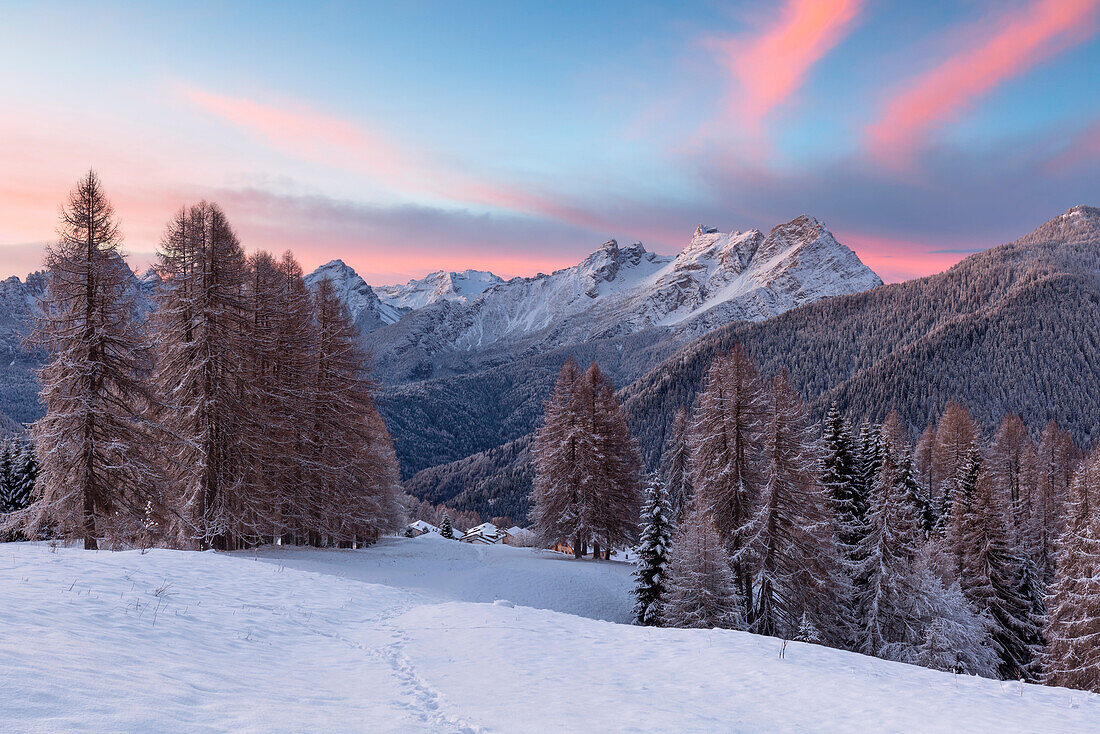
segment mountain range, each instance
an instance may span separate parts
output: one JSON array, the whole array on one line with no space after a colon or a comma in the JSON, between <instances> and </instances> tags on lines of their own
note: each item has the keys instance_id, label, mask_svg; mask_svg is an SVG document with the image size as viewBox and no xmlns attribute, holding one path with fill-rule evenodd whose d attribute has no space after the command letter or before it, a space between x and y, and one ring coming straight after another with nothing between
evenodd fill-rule
<instances>
[{"instance_id":1,"label":"mountain range","mask_svg":"<svg viewBox=\"0 0 1100 734\"><path fill-rule=\"evenodd\" d=\"M972 255L943 273L803 305L776 317L754 323L731 323L697 338L619 391L633 432L650 467L656 466L669 437L672 419L678 407L692 405L710 359L741 342L767 376L784 368L818 417L833 402L854 421L880 421L894 408L915 433L934 419L951 399L964 403L987 431L1005 414L1018 412L1036 432L1049 420L1056 420L1086 446L1100 438L1100 209L1078 205L1018 240ZM418 496L487 514L524 518L530 478L530 434L448 464L427 468L406 482L407 489Z\"/></svg>"}]
</instances>

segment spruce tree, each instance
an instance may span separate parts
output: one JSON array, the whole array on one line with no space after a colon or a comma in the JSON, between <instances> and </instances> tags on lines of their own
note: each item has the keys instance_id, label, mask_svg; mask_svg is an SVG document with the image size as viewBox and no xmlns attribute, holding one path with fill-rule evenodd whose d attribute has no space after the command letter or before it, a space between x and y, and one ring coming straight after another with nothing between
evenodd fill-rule
<instances>
[{"instance_id":1,"label":"spruce tree","mask_svg":"<svg viewBox=\"0 0 1100 734\"><path fill-rule=\"evenodd\" d=\"M1049 643L1043 658L1045 683L1100 693L1100 603L1100 517L1100 452L1095 451L1079 468L1073 479L1067 511L1067 525L1060 542L1061 551L1048 606L1046 637Z\"/></svg>"},{"instance_id":2,"label":"spruce tree","mask_svg":"<svg viewBox=\"0 0 1100 734\"><path fill-rule=\"evenodd\" d=\"M982 474L978 479L965 516L960 514L961 529L956 540L965 550L959 559L959 579L963 591L977 611L988 613L994 623L992 642L999 659L998 674L1005 680L1032 679L1034 671L1033 659L1040 632L1032 616L1030 603L1021 593L1021 559L1012 553L1010 520L987 474Z\"/></svg>"},{"instance_id":3,"label":"spruce tree","mask_svg":"<svg viewBox=\"0 0 1100 734\"><path fill-rule=\"evenodd\" d=\"M0 513L7 513L15 510L15 491L17 483L16 468L16 448L14 442L10 439L0 440Z\"/></svg>"},{"instance_id":4,"label":"spruce tree","mask_svg":"<svg viewBox=\"0 0 1100 734\"><path fill-rule=\"evenodd\" d=\"M858 548L866 530L866 511L859 493L855 449L849 428L834 401L825 419L822 440L822 462L821 483L831 497L836 517L836 532L842 557L851 572L858 566Z\"/></svg>"},{"instance_id":5,"label":"spruce tree","mask_svg":"<svg viewBox=\"0 0 1100 734\"><path fill-rule=\"evenodd\" d=\"M454 531L450 517L445 514L441 522L440 530L440 534L443 538L450 539L454 539Z\"/></svg>"},{"instance_id":6,"label":"spruce tree","mask_svg":"<svg viewBox=\"0 0 1100 734\"><path fill-rule=\"evenodd\" d=\"M742 625L734 577L724 545L713 525L697 506L683 521L669 555L667 595L662 608L662 620L665 626L692 628L736 628Z\"/></svg>"},{"instance_id":7,"label":"spruce tree","mask_svg":"<svg viewBox=\"0 0 1100 734\"><path fill-rule=\"evenodd\" d=\"M639 625L662 626L662 605L666 592L669 552L672 540L672 511L666 487L656 476L651 476L647 482L640 531L640 538L634 591L635 603L633 611L634 623Z\"/></svg>"},{"instance_id":8,"label":"spruce tree","mask_svg":"<svg viewBox=\"0 0 1100 734\"><path fill-rule=\"evenodd\" d=\"M694 491L691 482L690 451L690 423L687 410L682 407L677 410L671 440L667 450L662 458L664 476L668 492L670 507L670 521L675 524L686 513L685 509L693 500Z\"/></svg>"},{"instance_id":9,"label":"spruce tree","mask_svg":"<svg viewBox=\"0 0 1100 734\"><path fill-rule=\"evenodd\" d=\"M894 658L893 647L916 645L915 630L919 630L921 617L920 580L914 569L919 555L921 538L917 509L911 502L899 460L908 454L907 446L887 446L871 495L871 509L868 525L860 550L861 567L856 590L858 628L857 633L857 650L865 654Z\"/></svg>"}]
</instances>

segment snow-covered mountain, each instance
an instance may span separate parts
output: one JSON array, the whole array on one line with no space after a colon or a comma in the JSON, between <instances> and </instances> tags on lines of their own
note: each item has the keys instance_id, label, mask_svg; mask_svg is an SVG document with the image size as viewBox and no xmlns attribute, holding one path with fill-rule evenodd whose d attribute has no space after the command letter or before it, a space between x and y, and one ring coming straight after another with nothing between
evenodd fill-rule
<instances>
[{"instance_id":1,"label":"snow-covered mountain","mask_svg":"<svg viewBox=\"0 0 1100 734\"><path fill-rule=\"evenodd\" d=\"M437 271L428 275L421 279L413 279L402 285L376 286L374 290L383 302L400 309L418 309L443 300L465 302L477 297L491 287L505 282L504 279L490 272L469 269L460 273L456 272Z\"/></svg>"},{"instance_id":2,"label":"snow-covered mountain","mask_svg":"<svg viewBox=\"0 0 1100 734\"><path fill-rule=\"evenodd\" d=\"M313 291L322 279L328 278L333 285L337 294L343 299L349 310L360 333L365 334L385 325L394 323L399 320L406 310L381 301L373 289L350 267L341 260L336 259L320 267L305 277L306 285Z\"/></svg>"},{"instance_id":3,"label":"snow-covered mountain","mask_svg":"<svg viewBox=\"0 0 1100 734\"><path fill-rule=\"evenodd\" d=\"M569 344L630 334L656 327L694 336L731 321L759 321L825 297L858 292L883 284L880 278L815 219L803 215L764 234L760 230L726 233L700 226L685 249L674 257L648 252L640 242L624 246L610 240L578 264L552 273L495 283L477 295L425 298L425 292L457 294L451 274L437 274L402 287L403 302L397 291L387 291L391 303L414 304L414 295L426 303L411 310L396 323L372 331L366 339L384 368L389 360L422 366L444 353L464 354L517 347L526 355Z\"/></svg>"}]
</instances>

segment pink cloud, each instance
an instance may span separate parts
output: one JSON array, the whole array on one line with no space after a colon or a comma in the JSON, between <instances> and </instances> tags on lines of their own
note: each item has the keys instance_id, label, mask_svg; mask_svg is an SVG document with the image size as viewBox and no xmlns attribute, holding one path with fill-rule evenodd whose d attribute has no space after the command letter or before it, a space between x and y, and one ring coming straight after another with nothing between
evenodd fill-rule
<instances>
[{"instance_id":1,"label":"pink cloud","mask_svg":"<svg viewBox=\"0 0 1100 734\"><path fill-rule=\"evenodd\" d=\"M812 67L844 38L850 30L862 7L864 0L789 0L777 19L752 40L737 38L720 41L720 47L725 55L728 70L736 82L737 91L729 98L727 114L730 118L738 121L751 136L759 137L766 116L789 98L801 87Z\"/></svg>"},{"instance_id":2,"label":"pink cloud","mask_svg":"<svg viewBox=\"0 0 1100 734\"><path fill-rule=\"evenodd\" d=\"M300 158L366 176L383 185L404 193L434 196L454 202L479 205L548 218L589 229L606 230L611 226L604 218L531 188L479 178L456 170L454 166L409 149L379 130L312 109L308 104L296 101L284 108L245 99L217 94L189 86L180 86L181 92L191 103L265 141L268 145Z\"/></svg>"},{"instance_id":3,"label":"pink cloud","mask_svg":"<svg viewBox=\"0 0 1100 734\"><path fill-rule=\"evenodd\" d=\"M1100 0L1040 0L1024 8L1005 13L990 31L982 30L973 38L971 47L963 49L912 80L888 99L880 117L866 128L867 146L874 157L891 167L902 168L908 163L915 149L932 130L962 114L980 97L1007 80L1028 70L1042 61L1086 39L1095 32Z\"/></svg>"}]
</instances>

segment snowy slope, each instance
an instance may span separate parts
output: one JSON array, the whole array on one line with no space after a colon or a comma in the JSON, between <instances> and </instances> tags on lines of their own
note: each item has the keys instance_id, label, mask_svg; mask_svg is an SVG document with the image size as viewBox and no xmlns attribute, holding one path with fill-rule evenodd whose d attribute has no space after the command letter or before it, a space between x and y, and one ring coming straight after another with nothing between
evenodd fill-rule
<instances>
[{"instance_id":1,"label":"snowy slope","mask_svg":"<svg viewBox=\"0 0 1100 734\"><path fill-rule=\"evenodd\" d=\"M347 306L360 333L366 334L384 325L393 323L400 319L404 311L387 303L382 302L371 287L350 267L338 258L320 267L305 277L305 281L310 290L315 290L319 282L325 278L329 279L338 294Z\"/></svg>"},{"instance_id":2,"label":"snowy slope","mask_svg":"<svg viewBox=\"0 0 1100 734\"><path fill-rule=\"evenodd\" d=\"M303 731L424 732L601 731L854 731L1082 732L1094 730L1100 715L1100 697L1073 691L960 677L793 642L779 660L779 641L738 632L637 628L552 610L621 609L629 578L626 564L571 560L525 549L468 546L429 535L416 539L389 539L362 551L276 549L230 554L165 551L94 553L30 544L0 545L0 718L5 732L72 731Z\"/></svg>"},{"instance_id":3,"label":"snowy slope","mask_svg":"<svg viewBox=\"0 0 1100 734\"><path fill-rule=\"evenodd\" d=\"M442 300L465 302L478 296L488 289L505 281L491 272L468 269L460 273L454 272L438 271L430 274L421 279L413 279L402 285L376 286L374 290L382 301L400 309L413 309L422 308Z\"/></svg>"}]
</instances>

